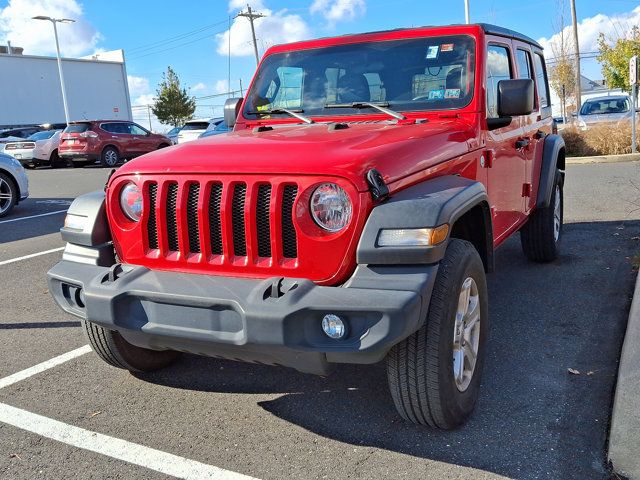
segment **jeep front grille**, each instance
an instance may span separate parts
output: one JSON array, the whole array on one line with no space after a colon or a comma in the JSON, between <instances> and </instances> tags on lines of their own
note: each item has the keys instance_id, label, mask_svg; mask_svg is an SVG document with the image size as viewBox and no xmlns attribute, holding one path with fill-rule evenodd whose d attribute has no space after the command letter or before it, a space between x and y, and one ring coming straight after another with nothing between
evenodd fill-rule
<instances>
[{"instance_id":1,"label":"jeep front grille","mask_svg":"<svg viewBox=\"0 0 640 480\"><path fill-rule=\"evenodd\" d=\"M216 261L216 257L234 261L243 258L254 263L266 259L297 259L297 235L293 221L294 202L298 194L298 186L293 184L283 184L257 180L249 182L228 181L168 180L159 182L151 181L147 182L146 206L149 210L146 223L146 241L150 256L162 255L169 259L178 261L191 258L193 254L204 254L200 261Z\"/></svg>"}]
</instances>

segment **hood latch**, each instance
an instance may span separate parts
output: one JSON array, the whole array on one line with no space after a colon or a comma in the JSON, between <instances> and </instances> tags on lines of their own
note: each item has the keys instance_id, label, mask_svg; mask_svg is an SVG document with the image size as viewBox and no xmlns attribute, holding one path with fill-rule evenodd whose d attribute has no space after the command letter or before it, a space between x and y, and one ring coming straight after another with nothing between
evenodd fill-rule
<instances>
[{"instance_id":1,"label":"hood latch","mask_svg":"<svg viewBox=\"0 0 640 480\"><path fill-rule=\"evenodd\" d=\"M386 199L389 195L389 189L385 183L381 173L375 169L372 169L367 172L366 177L367 182L369 186L370 191L374 201L382 200Z\"/></svg>"}]
</instances>

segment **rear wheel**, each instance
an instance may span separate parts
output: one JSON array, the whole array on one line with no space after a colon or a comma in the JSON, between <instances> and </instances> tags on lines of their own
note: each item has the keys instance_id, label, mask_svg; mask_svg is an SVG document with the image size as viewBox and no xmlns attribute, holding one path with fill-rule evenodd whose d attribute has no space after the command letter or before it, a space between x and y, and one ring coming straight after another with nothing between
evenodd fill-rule
<instances>
[{"instance_id":1,"label":"rear wheel","mask_svg":"<svg viewBox=\"0 0 640 480\"><path fill-rule=\"evenodd\" d=\"M51 153L49 161L51 168L59 168L63 166L64 164L58 154L58 150L56 149Z\"/></svg>"},{"instance_id":2,"label":"rear wheel","mask_svg":"<svg viewBox=\"0 0 640 480\"><path fill-rule=\"evenodd\" d=\"M389 386L394 403L400 415L407 421L442 429L451 429L463 424L473 411L479 394L480 380L485 354L485 344L489 325L486 282L483 264L473 244L463 240L451 239L444 258L440 263L425 323L417 332L393 347L387 356L387 370Z\"/></svg>"},{"instance_id":3,"label":"rear wheel","mask_svg":"<svg viewBox=\"0 0 640 480\"><path fill-rule=\"evenodd\" d=\"M17 189L12 179L3 173L0 173L0 218L6 215L10 212L17 202L18 198L18 194Z\"/></svg>"},{"instance_id":4,"label":"rear wheel","mask_svg":"<svg viewBox=\"0 0 640 480\"><path fill-rule=\"evenodd\" d=\"M556 171L555 179L551 199L549 206L535 210L527 222L521 230L520 235L522 248L525 255L529 260L542 263L555 260L558 256L560 243L562 238L563 220L563 179L560 171Z\"/></svg>"},{"instance_id":5,"label":"rear wheel","mask_svg":"<svg viewBox=\"0 0 640 480\"><path fill-rule=\"evenodd\" d=\"M109 146L105 148L102 152L101 157L101 162L104 167L115 167L119 163L120 159L118 150L114 147Z\"/></svg>"},{"instance_id":6,"label":"rear wheel","mask_svg":"<svg viewBox=\"0 0 640 480\"><path fill-rule=\"evenodd\" d=\"M124 369L134 372L145 372L157 370L167 366L177 359L180 353L173 351L156 351L135 346L127 342L117 331L112 331L82 319L83 329L94 352L103 360L107 363L115 367Z\"/></svg>"}]
</instances>

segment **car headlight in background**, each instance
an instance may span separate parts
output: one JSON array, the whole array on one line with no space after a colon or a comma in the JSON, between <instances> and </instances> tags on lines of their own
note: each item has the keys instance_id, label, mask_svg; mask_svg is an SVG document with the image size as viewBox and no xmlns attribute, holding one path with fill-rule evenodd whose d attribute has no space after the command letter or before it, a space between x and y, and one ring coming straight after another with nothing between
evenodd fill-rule
<instances>
[{"instance_id":1,"label":"car headlight in background","mask_svg":"<svg viewBox=\"0 0 640 480\"><path fill-rule=\"evenodd\" d=\"M314 220L320 227L330 232L338 232L347 226L352 216L352 205L348 195L341 187L333 183L324 183L317 187L314 191L311 197L310 204L311 213Z\"/></svg>"},{"instance_id":2,"label":"car headlight in background","mask_svg":"<svg viewBox=\"0 0 640 480\"><path fill-rule=\"evenodd\" d=\"M129 182L122 189L120 195L120 203L123 213L131 220L135 222L139 221L141 217L143 209L143 199L141 191L136 184Z\"/></svg>"}]
</instances>

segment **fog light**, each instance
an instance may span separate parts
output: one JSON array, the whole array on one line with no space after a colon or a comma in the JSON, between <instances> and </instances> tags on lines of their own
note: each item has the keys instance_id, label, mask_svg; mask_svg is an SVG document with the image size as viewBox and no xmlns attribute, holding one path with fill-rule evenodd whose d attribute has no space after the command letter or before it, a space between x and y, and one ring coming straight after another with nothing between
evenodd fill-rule
<instances>
[{"instance_id":1,"label":"fog light","mask_svg":"<svg viewBox=\"0 0 640 480\"><path fill-rule=\"evenodd\" d=\"M333 339L339 339L343 337L346 332L346 328L344 323L340 317L336 315L332 314L328 314L323 317L322 322L322 326L324 333L328 336Z\"/></svg>"}]
</instances>

